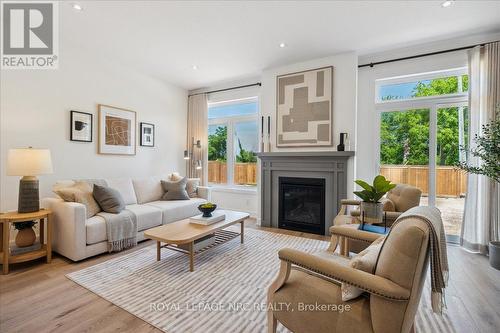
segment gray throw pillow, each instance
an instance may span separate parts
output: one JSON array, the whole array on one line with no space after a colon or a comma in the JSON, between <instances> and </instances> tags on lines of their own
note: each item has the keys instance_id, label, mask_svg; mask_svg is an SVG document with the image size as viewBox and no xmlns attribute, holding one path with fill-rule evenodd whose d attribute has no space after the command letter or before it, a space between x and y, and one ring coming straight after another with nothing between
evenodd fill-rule
<instances>
[{"instance_id":1,"label":"gray throw pillow","mask_svg":"<svg viewBox=\"0 0 500 333\"><path fill-rule=\"evenodd\" d=\"M112 188L98 185L94 183L93 190L93 194L94 198L104 212L117 214L121 212L125 208L125 204L123 199L120 193L116 190Z\"/></svg>"},{"instance_id":2,"label":"gray throw pillow","mask_svg":"<svg viewBox=\"0 0 500 333\"><path fill-rule=\"evenodd\" d=\"M162 180L161 183L163 188L166 193L162 197L163 200L189 200L190 198L186 190L186 185L189 178L185 177L180 180L176 181L166 181Z\"/></svg>"}]
</instances>

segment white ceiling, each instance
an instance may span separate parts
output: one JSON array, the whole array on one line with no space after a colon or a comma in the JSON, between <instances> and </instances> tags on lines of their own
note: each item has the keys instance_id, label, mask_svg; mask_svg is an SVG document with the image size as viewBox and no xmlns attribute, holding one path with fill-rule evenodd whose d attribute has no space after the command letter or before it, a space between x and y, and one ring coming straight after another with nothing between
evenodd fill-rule
<instances>
[{"instance_id":1,"label":"white ceiling","mask_svg":"<svg viewBox=\"0 0 500 333\"><path fill-rule=\"evenodd\" d=\"M263 69L347 51L356 51L361 54L469 34L500 30L500 1L458 1L448 8L442 8L439 1L230 1L81 1L84 11L78 12L71 7L72 2L61 3L61 48L65 42L78 43L80 47L97 52L103 56L187 89L192 89L210 85L222 81L257 76ZM277 45L284 41L288 46L282 49ZM198 66L198 70L191 69L193 64Z\"/></svg>"}]
</instances>

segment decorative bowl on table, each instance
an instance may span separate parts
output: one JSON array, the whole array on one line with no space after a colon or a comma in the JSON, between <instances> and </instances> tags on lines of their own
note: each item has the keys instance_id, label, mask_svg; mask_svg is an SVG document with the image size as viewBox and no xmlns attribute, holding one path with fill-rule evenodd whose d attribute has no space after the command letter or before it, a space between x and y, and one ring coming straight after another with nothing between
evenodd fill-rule
<instances>
[{"instance_id":1,"label":"decorative bowl on table","mask_svg":"<svg viewBox=\"0 0 500 333\"><path fill-rule=\"evenodd\" d=\"M198 209L203 213L203 217L212 217L212 213L217 207L218 206L212 203L205 203L200 205L199 204Z\"/></svg>"}]
</instances>

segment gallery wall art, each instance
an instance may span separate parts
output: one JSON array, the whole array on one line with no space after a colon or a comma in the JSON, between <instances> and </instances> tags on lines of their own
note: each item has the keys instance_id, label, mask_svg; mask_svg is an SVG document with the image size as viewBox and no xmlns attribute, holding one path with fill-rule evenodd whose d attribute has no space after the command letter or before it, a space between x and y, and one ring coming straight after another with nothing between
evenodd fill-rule
<instances>
[{"instance_id":1,"label":"gallery wall art","mask_svg":"<svg viewBox=\"0 0 500 333\"><path fill-rule=\"evenodd\" d=\"M88 142L92 142L93 130L93 114L77 111L70 111L70 141Z\"/></svg>"},{"instance_id":2,"label":"gallery wall art","mask_svg":"<svg viewBox=\"0 0 500 333\"><path fill-rule=\"evenodd\" d=\"M276 99L277 106L276 123L276 141L277 147L310 147L333 146L332 136L333 118L333 66L299 72L277 76Z\"/></svg>"},{"instance_id":3,"label":"gallery wall art","mask_svg":"<svg viewBox=\"0 0 500 333\"><path fill-rule=\"evenodd\" d=\"M150 147L154 147L155 126L153 124L141 122L140 125L140 145L143 146Z\"/></svg>"},{"instance_id":4,"label":"gallery wall art","mask_svg":"<svg viewBox=\"0 0 500 333\"><path fill-rule=\"evenodd\" d=\"M99 154L135 155L136 151L136 112L129 110L115 107L107 105L99 104L98 109L99 127L98 132L99 136L98 149Z\"/></svg>"}]
</instances>

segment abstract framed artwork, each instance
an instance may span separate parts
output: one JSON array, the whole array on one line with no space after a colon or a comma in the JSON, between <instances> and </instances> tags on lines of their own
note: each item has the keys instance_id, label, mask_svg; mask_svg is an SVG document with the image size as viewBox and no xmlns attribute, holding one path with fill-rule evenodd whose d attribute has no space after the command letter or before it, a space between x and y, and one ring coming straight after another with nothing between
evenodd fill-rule
<instances>
[{"instance_id":1,"label":"abstract framed artwork","mask_svg":"<svg viewBox=\"0 0 500 333\"><path fill-rule=\"evenodd\" d=\"M153 124L141 122L140 125L140 145L143 146L150 147L154 147L155 126Z\"/></svg>"},{"instance_id":2,"label":"abstract framed artwork","mask_svg":"<svg viewBox=\"0 0 500 333\"><path fill-rule=\"evenodd\" d=\"M136 155L136 112L129 110L102 104L98 104L98 111L99 125L98 134L98 153L101 154L128 155Z\"/></svg>"},{"instance_id":3,"label":"abstract framed artwork","mask_svg":"<svg viewBox=\"0 0 500 333\"><path fill-rule=\"evenodd\" d=\"M70 111L70 141L87 142L92 142L93 132L93 114L77 111Z\"/></svg>"},{"instance_id":4,"label":"abstract framed artwork","mask_svg":"<svg viewBox=\"0 0 500 333\"><path fill-rule=\"evenodd\" d=\"M277 108L276 115L276 147L320 147L333 145L332 133L333 123L333 66L320 68L277 76L276 99Z\"/></svg>"}]
</instances>

